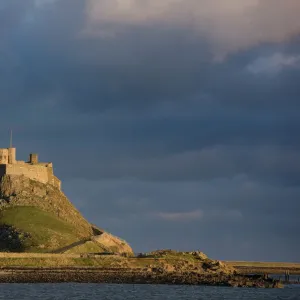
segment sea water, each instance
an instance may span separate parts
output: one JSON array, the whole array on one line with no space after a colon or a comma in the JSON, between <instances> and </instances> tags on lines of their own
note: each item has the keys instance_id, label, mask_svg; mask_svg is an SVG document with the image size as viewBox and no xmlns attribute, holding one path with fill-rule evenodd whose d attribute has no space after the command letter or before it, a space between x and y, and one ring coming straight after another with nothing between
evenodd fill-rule
<instances>
[{"instance_id":1,"label":"sea water","mask_svg":"<svg viewBox=\"0 0 300 300\"><path fill-rule=\"evenodd\" d=\"M129 285L101 284L74 284L71 283L67 284L0 284L0 299L37 299L50 300L59 299L86 300L90 299L109 300L134 299L148 300L152 299L161 300L172 299L177 300L181 299L214 300L236 300L249 300L253 299L258 300L272 300L277 299L296 300L300 300L300 286L294 285L287 286L283 289L226 288L222 287L190 286L154 285Z\"/></svg>"}]
</instances>

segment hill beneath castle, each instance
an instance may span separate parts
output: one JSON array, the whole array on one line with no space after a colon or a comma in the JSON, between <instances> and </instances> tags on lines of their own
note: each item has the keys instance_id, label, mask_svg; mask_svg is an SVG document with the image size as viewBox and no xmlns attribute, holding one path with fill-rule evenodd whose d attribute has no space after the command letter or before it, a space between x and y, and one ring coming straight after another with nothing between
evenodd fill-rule
<instances>
[{"instance_id":1,"label":"hill beneath castle","mask_svg":"<svg viewBox=\"0 0 300 300\"><path fill-rule=\"evenodd\" d=\"M60 190L52 185L39 182L28 178L22 175L5 175L1 178L0 187L0 251L21 252L43 252L66 253L103 252L125 253L132 254L132 250L128 244L121 239L99 229L89 223Z\"/></svg>"}]
</instances>

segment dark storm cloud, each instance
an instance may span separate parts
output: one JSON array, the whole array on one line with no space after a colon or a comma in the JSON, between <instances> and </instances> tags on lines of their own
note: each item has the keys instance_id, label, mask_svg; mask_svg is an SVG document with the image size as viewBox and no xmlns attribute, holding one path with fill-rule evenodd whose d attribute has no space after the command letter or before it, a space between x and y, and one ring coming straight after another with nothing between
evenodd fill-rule
<instances>
[{"instance_id":1,"label":"dark storm cloud","mask_svg":"<svg viewBox=\"0 0 300 300\"><path fill-rule=\"evenodd\" d=\"M21 2L20 2L16 0L7 1L1 0L0 5L0 31L3 36L5 36L7 32L7 30L17 27L24 18L24 11L26 12L27 8L33 5L34 0L25 0Z\"/></svg>"},{"instance_id":2,"label":"dark storm cloud","mask_svg":"<svg viewBox=\"0 0 300 300\"><path fill-rule=\"evenodd\" d=\"M283 260L286 252L282 252L283 248L293 247L298 250L297 233L293 228L298 227L298 218L299 204L297 200L299 193L299 187L288 187L284 188L264 185L241 176L230 180L217 180L206 182L193 182L145 183L134 180L129 180L88 182L78 181L67 182L67 187L76 202L83 212L88 215L94 222L99 219L103 220L105 229L127 236L134 248L144 250L160 247L190 250L194 248L199 248L213 256L231 259L240 259L247 257L252 259ZM92 206L88 209L85 204L85 195L87 189L92 200ZM297 260L297 252L289 253L290 259ZM225 250L221 253L217 250L220 246ZM181 239L181 244L176 243L179 235ZM255 249L258 243L260 250ZM141 235L144 242L140 243ZM273 247L277 242L279 247ZM256 246L252 245L255 240Z\"/></svg>"},{"instance_id":3,"label":"dark storm cloud","mask_svg":"<svg viewBox=\"0 0 300 300\"><path fill-rule=\"evenodd\" d=\"M215 61L216 45L207 33L197 33L186 23L172 24L159 21L150 23L105 21L91 25L87 20L89 13L84 0L23 1L21 6L15 1L0 1L0 52L0 102L5 113L0 120L1 143L6 146L8 127L13 127L20 160L31 151L39 152L42 160L54 162L56 174L63 180L63 187L70 198L91 221L129 240L137 251L163 247L187 249L200 248L215 257L237 259L253 259L296 260L299 249L296 234L292 229L300 226L297 216L300 192L299 117L299 38L287 40L273 36L256 46L257 37L252 35L249 42L236 43L221 60ZM178 242L178 234L184 235L184 242Z\"/></svg>"}]
</instances>

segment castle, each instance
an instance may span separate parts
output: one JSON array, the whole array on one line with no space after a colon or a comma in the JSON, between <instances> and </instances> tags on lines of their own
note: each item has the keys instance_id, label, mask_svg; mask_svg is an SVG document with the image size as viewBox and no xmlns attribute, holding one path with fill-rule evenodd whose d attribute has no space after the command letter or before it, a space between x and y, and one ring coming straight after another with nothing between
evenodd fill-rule
<instances>
[{"instance_id":1,"label":"castle","mask_svg":"<svg viewBox=\"0 0 300 300\"><path fill-rule=\"evenodd\" d=\"M53 164L49 162L50 163L42 163L38 161L38 155L31 153L28 162L22 161L16 161L16 148L11 147L9 148L0 148L0 179L5 175L23 175L33 180L35 180L45 184L50 184L54 186L59 189L61 189L61 182L53 173Z\"/></svg>"}]
</instances>

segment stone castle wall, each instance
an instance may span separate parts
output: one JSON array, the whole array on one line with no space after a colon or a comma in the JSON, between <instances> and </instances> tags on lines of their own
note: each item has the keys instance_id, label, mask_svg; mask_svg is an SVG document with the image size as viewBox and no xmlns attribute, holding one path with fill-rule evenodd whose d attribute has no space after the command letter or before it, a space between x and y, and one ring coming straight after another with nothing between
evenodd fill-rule
<instances>
[{"instance_id":1,"label":"stone castle wall","mask_svg":"<svg viewBox=\"0 0 300 300\"><path fill-rule=\"evenodd\" d=\"M7 165L6 166L6 174L9 175L23 175L32 179L35 180L39 181L43 183L47 183L48 181L48 171L46 167L37 165L21 164L9 164Z\"/></svg>"},{"instance_id":2,"label":"stone castle wall","mask_svg":"<svg viewBox=\"0 0 300 300\"><path fill-rule=\"evenodd\" d=\"M53 175L53 171L52 167L47 167L43 165L33 165L25 163L15 163L17 164L12 164L0 165L0 177L6 175L23 175L33 180L35 180L45 184L48 183L60 189L61 187L61 182L57 177Z\"/></svg>"}]
</instances>

